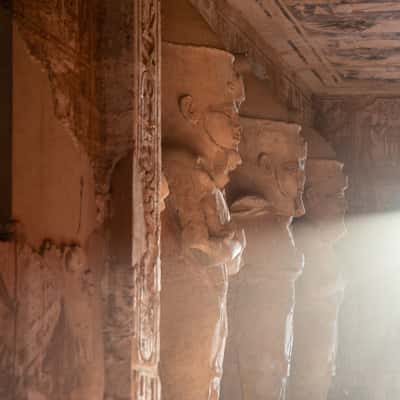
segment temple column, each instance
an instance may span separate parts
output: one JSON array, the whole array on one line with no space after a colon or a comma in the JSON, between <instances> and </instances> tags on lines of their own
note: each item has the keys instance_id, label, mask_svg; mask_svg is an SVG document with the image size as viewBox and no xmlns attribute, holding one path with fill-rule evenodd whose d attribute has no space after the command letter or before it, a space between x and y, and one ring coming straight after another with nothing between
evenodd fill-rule
<instances>
[{"instance_id":1,"label":"temple column","mask_svg":"<svg viewBox=\"0 0 400 400\"><path fill-rule=\"evenodd\" d=\"M226 300L229 271L237 271L244 244L243 236L230 222L229 212L222 190L229 181L228 174L241 162L237 150L240 137L240 127L238 115L238 106L243 98L243 83L234 68L234 57L228 52L210 47L181 45L164 42L163 50L163 170L169 185L170 194L166 201L166 209L163 216L162 247L163 272L162 277L161 351L161 374L164 400L218 400L227 331Z\"/></svg>"},{"instance_id":2,"label":"temple column","mask_svg":"<svg viewBox=\"0 0 400 400\"><path fill-rule=\"evenodd\" d=\"M343 294L344 284L338 270L338 264L333 246L336 241L345 234L344 215L346 207L344 192L347 186L347 181L342 171L343 165L335 160L336 154L327 142L313 130L308 129L303 132L308 144L308 158L306 168L307 177L304 198L307 214L294 224L294 235L297 245L304 254L305 264L303 273L296 284L296 304L294 318L294 345L289 396L289 400L323 400L327 399L332 377L335 373L335 368L338 328L338 314Z\"/></svg>"},{"instance_id":3,"label":"temple column","mask_svg":"<svg viewBox=\"0 0 400 400\"><path fill-rule=\"evenodd\" d=\"M296 252L290 230L292 216L303 214L302 193L304 182L304 162L306 155L305 143L299 133L300 129L299 125L272 121L264 119L242 118L243 136L240 147L240 154L244 163L232 174L228 192L233 220L246 231L247 245L243 256L244 266L233 285L235 290L229 299L228 314L230 338L227 350L227 362L224 366L224 373L222 398L228 400L284 399L289 373L293 335L294 283L302 268L302 256ZM237 387L235 393L229 388Z\"/></svg>"}]
</instances>

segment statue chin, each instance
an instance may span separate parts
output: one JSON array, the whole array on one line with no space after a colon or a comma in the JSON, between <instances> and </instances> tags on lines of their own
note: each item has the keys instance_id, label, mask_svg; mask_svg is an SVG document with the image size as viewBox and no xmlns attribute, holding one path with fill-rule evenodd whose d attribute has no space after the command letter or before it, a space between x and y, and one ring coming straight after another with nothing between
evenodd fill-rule
<instances>
[{"instance_id":1,"label":"statue chin","mask_svg":"<svg viewBox=\"0 0 400 400\"><path fill-rule=\"evenodd\" d=\"M297 201L286 202L286 204L283 202L275 207L273 207L273 214L277 215L277 216L290 218L295 217L300 217L304 215L305 213L305 209L302 201L300 198L300 201L295 200Z\"/></svg>"}]
</instances>

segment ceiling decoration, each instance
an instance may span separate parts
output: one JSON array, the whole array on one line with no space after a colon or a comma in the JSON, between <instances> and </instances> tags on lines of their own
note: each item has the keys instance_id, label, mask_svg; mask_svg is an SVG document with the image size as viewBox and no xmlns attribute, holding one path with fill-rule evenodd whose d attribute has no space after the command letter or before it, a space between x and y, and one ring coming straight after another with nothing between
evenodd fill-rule
<instances>
[{"instance_id":1,"label":"ceiling decoration","mask_svg":"<svg viewBox=\"0 0 400 400\"><path fill-rule=\"evenodd\" d=\"M273 48L280 60L295 73L299 80L304 83L316 94L342 95L349 94L400 94L400 1L390 1L368 0L361 1L335 0L210 0L209 2L218 3L220 9L233 8L257 33L259 39Z\"/></svg>"}]
</instances>

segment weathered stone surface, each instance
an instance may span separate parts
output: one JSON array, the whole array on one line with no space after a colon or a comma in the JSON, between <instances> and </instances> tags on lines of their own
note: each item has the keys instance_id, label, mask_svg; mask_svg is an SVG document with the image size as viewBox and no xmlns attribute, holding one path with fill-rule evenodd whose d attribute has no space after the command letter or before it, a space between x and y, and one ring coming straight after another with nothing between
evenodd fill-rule
<instances>
[{"instance_id":1,"label":"weathered stone surface","mask_svg":"<svg viewBox=\"0 0 400 400\"><path fill-rule=\"evenodd\" d=\"M87 154L74 144L69 131L60 121L54 112L53 103L54 99L48 77L37 62L30 57L19 31L14 28L13 39L13 154L13 218L18 221L19 229L25 234L27 242L35 248L39 248L45 238L50 238L56 243L85 242L98 224L96 220L95 187L93 172Z\"/></svg>"},{"instance_id":2,"label":"weathered stone surface","mask_svg":"<svg viewBox=\"0 0 400 400\"><path fill-rule=\"evenodd\" d=\"M93 165L97 191L101 193L106 192L109 182L110 172L115 162L131 148L133 143L132 131L133 127L132 117L133 107L132 89L134 85L132 71L134 59L134 49L133 38L135 13L131 2L126 0L100 2L96 0L71 2L67 1L49 2L16 0L13 7L15 18L19 31L22 35L32 56L38 61L48 74L53 94L55 114L68 128L73 139L85 149ZM114 79L108 79L111 72Z\"/></svg>"},{"instance_id":3,"label":"weathered stone surface","mask_svg":"<svg viewBox=\"0 0 400 400\"><path fill-rule=\"evenodd\" d=\"M382 98L370 96L347 98L340 97L334 98L318 98L318 107L319 111L316 126L334 147L338 154L339 159L345 164L351 183L347 195L352 213L372 213L396 210L400 196L399 189L396 183L399 177L398 166L400 158L399 149L399 134L397 116L400 109L400 101L396 98Z\"/></svg>"},{"instance_id":4,"label":"weathered stone surface","mask_svg":"<svg viewBox=\"0 0 400 400\"><path fill-rule=\"evenodd\" d=\"M294 346L288 399L327 399L332 377L335 373L338 330L338 316L340 304L343 296L344 282L340 274L338 262L333 246L345 233L344 218L346 207L344 192L347 187L347 180L343 173L343 164L335 160L336 155L331 146L313 130L305 129L303 134L308 144L308 157L306 167L306 181L304 199L306 215L294 224L294 235L298 248L304 253L304 271L296 283L296 304L294 316Z\"/></svg>"},{"instance_id":5,"label":"weathered stone surface","mask_svg":"<svg viewBox=\"0 0 400 400\"><path fill-rule=\"evenodd\" d=\"M97 269L102 260L100 248L92 242L86 251L75 245L58 247L50 242L44 242L40 251L35 251L29 246L20 241L1 243L0 250L1 256L2 284L1 321L2 343L1 362L2 370L0 391L6 398L27 399L81 399L88 398L99 399L103 398L104 360L103 348L100 285Z\"/></svg>"},{"instance_id":6,"label":"weathered stone surface","mask_svg":"<svg viewBox=\"0 0 400 400\"><path fill-rule=\"evenodd\" d=\"M242 83L233 68L233 57L227 52L210 48L176 45L165 42L163 50L163 91L168 94L163 101L163 168L169 186L170 194L166 201L166 210L163 219L163 266L162 291L163 311L161 318L161 375L165 399L218 399L226 335L226 297L228 281L228 269L237 270L244 244L243 236L229 223L229 212L221 191L228 181L228 174L241 161L236 151L241 136L238 115L238 106L243 98Z\"/></svg>"},{"instance_id":7,"label":"weathered stone surface","mask_svg":"<svg viewBox=\"0 0 400 400\"><path fill-rule=\"evenodd\" d=\"M160 266L159 254L160 224L159 215L162 201L159 196L161 182L160 85L160 1L91 1L31 2L22 0L14 2L16 46L21 54L21 34L32 57L47 72L52 93L48 95L48 82L35 70L40 79L34 82L19 58L15 64L19 67L16 94L26 91L36 101L35 92L39 100L24 109L32 112L20 119L15 159L17 180L14 211L29 242L37 248L45 237L49 237L57 243L80 243L85 249L95 240L97 257L108 247L103 224L109 220L110 181L114 165L125 155L133 150L130 181L125 181L125 190L135 193L127 211L135 215L128 233L131 243L125 250L130 251L129 257L116 272L115 280L110 279L108 267L103 288L106 307L110 305L107 290L111 288L126 308L117 310L116 320L126 322L130 329L124 331L124 325L113 325L107 317L105 331L115 334L115 343L124 335L124 346L112 348L113 340L107 342L106 395L109 399L118 398L121 392L128 399L145 398L158 399L160 395L157 366L159 355L159 312ZM76 398L103 398L104 375L92 380L104 363L103 352L96 350L97 361L92 376L86 372L86 367L76 369L87 385L70 395ZM26 144L21 135L27 128L26 120L33 121L33 134L27 136L30 140L39 136L42 140L32 141L35 151L29 152L29 159L24 161L20 151ZM127 362L123 375L109 377L112 361L119 362L119 356ZM97 303L86 305L92 314L87 323L96 324ZM28 210L27 200L33 198L38 204L39 211L34 216L32 204ZM103 279L104 262L97 260L96 273ZM71 141L59 134L65 126L76 147L71 148ZM67 328L60 327L61 340L68 340ZM24 101L21 95L16 110L22 112ZM86 339L95 342L89 325ZM53 126L57 140L48 134ZM96 326L95 330L102 334L103 327ZM71 282L71 291L78 291ZM81 302L88 303L87 299L79 298ZM25 168L29 162L32 170ZM70 363L71 372L75 367ZM58 172L58 180L53 179Z\"/></svg>"},{"instance_id":8,"label":"weathered stone surface","mask_svg":"<svg viewBox=\"0 0 400 400\"><path fill-rule=\"evenodd\" d=\"M228 312L230 327L230 332L222 386L222 399L263 399L267 396L272 399L283 399L285 395L293 339L292 324L294 301L294 283L302 268L302 257L295 250L289 227L292 216L304 214L302 195L304 183L304 163L306 155L306 146L299 133L300 129L298 125L259 119L241 118L243 129L243 136L240 146L240 153L244 163L232 174L229 190L233 220L246 231L247 245L244 255L244 269L232 283Z\"/></svg>"}]
</instances>

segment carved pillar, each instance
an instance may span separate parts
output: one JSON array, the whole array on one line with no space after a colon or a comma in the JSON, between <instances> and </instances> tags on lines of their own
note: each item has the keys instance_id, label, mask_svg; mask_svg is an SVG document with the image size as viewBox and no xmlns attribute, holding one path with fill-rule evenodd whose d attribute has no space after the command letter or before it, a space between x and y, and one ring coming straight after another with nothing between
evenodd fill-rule
<instances>
[{"instance_id":1,"label":"carved pillar","mask_svg":"<svg viewBox=\"0 0 400 400\"><path fill-rule=\"evenodd\" d=\"M343 294L344 285L338 270L338 264L333 245L345 233L344 216L346 205L344 193L348 183L342 171L343 165L334 159L335 153L328 143L314 131L309 129L304 132L309 148L306 170L307 178L304 197L305 206L307 211L306 215L294 224L294 235L297 245L304 254L305 262L304 271L296 284L296 304L294 318L294 344L289 395L289 400L320 400L327 399L328 393L335 370L336 353L338 330L338 314Z\"/></svg>"},{"instance_id":2,"label":"carved pillar","mask_svg":"<svg viewBox=\"0 0 400 400\"><path fill-rule=\"evenodd\" d=\"M246 231L247 245L243 256L244 266L237 278L232 282L228 308L230 331L222 388L222 399L231 400L284 399L291 356L292 340L292 322L294 303L294 283L302 268L302 259L294 247L289 226L293 215L300 216L304 211L302 200L302 193L304 182L304 163L306 155L306 146L299 133L300 129L298 125L259 119L241 118L243 129L243 136L240 146L240 153L244 163L232 174L228 192L233 220Z\"/></svg>"},{"instance_id":3,"label":"carved pillar","mask_svg":"<svg viewBox=\"0 0 400 400\"><path fill-rule=\"evenodd\" d=\"M199 46L189 46L163 43L163 168L170 190L163 216L162 247L163 270L162 279L161 350L161 374L164 398L171 400L213 400L218 399L226 334L226 298L229 268L236 269L244 244L244 239L229 222L229 214L222 191L228 180L228 174L240 161L237 151L240 134L238 106L243 97L243 89L241 79L233 69L233 56L225 51Z\"/></svg>"},{"instance_id":4,"label":"carved pillar","mask_svg":"<svg viewBox=\"0 0 400 400\"><path fill-rule=\"evenodd\" d=\"M108 299L107 372L106 399L147 400L159 400L161 395L161 387L158 374L159 352L160 284L160 213L162 206L160 198L161 180L161 130L160 63L161 59L160 24L160 0L148 1L135 1L134 16L134 58L135 62L132 66L134 74L134 107L133 111L134 145L133 157L128 157L123 163L132 162L131 168L127 165L117 166L113 183L122 191L118 193L114 186L113 206L122 209L116 210L120 219L112 223L111 232L112 262L108 274ZM132 187L121 188L119 180L128 184L127 177L132 180ZM124 217L124 209L131 210L133 219ZM131 243L127 243L125 235L129 235ZM127 220L131 222L131 226L125 226ZM131 254L126 254L126 249L131 249ZM119 240L127 245L121 247ZM129 171L128 175L122 176L125 171ZM126 190L133 191L127 195ZM123 233L121 237L120 227Z\"/></svg>"},{"instance_id":5,"label":"carved pillar","mask_svg":"<svg viewBox=\"0 0 400 400\"><path fill-rule=\"evenodd\" d=\"M160 269L160 232L161 226L160 217L161 159L161 29L160 0L141 0L136 2L134 27L136 32L135 53L136 72L134 91L135 95L134 110L133 201L132 257L134 293L132 312L134 316L132 352L132 372L133 382L131 399L156 400L160 399L160 385L158 373L159 351L160 286L161 282Z\"/></svg>"}]
</instances>

